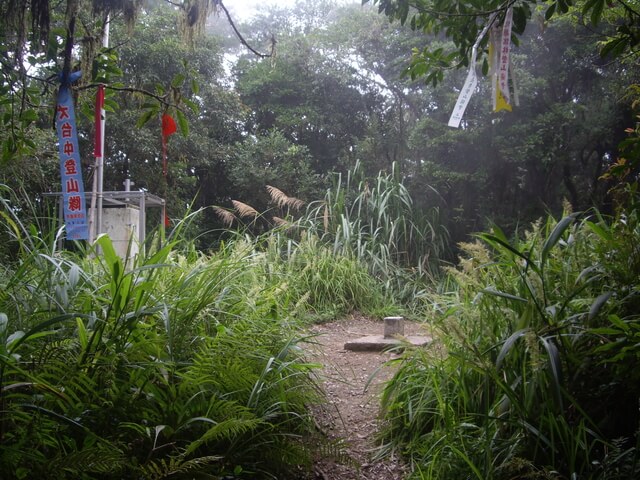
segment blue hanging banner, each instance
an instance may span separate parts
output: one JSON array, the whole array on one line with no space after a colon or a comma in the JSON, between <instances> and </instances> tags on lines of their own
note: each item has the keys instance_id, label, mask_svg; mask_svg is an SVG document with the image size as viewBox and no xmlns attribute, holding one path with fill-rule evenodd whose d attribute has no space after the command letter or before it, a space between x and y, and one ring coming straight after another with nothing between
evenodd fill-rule
<instances>
[{"instance_id":1,"label":"blue hanging banner","mask_svg":"<svg viewBox=\"0 0 640 480\"><path fill-rule=\"evenodd\" d=\"M86 212L86 206L80 159L74 110L70 87L71 83L80 77L80 72L73 72L68 79L62 79L57 99L56 114L56 127L59 145L60 165L64 219L67 232L67 238L73 240L87 240L89 236L88 220Z\"/></svg>"}]
</instances>

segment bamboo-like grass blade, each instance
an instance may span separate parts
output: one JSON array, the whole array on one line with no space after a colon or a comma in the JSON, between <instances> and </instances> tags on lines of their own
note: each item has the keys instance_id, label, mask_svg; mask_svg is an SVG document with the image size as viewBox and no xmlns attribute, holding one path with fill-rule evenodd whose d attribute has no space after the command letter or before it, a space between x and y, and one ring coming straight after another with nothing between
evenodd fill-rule
<instances>
[{"instance_id":1,"label":"bamboo-like grass blade","mask_svg":"<svg viewBox=\"0 0 640 480\"><path fill-rule=\"evenodd\" d=\"M556 225L548 237L545 241L542 247L540 259L541 265L544 265L551 249L556 245L568 227L574 222L577 215L578 214L574 213L561 219Z\"/></svg>"},{"instance_id":2,"label":"bamboo-like grass blade","mask_svg":"<svg viewBox=\"0 0 640 480\"><path fill-rule=\"evenodd\" d=\"M498 290L493 287L487 287L480 292L500 297L524 303L528 303L528 300L522 297L504 292Z\"/></svg>"},{"instance_id":3,"label":"bamboo-like grass blade","mask_svg":"<svg viewBox=\"0 0 640 480\"><path fill-rule=\"evenodd\" d=\"M535 271L539 273L538 267L531 260L529 256L515 248L505 240L495 235L489 234L480 234L479 237L492 246L497 249L509 252L525 261L527 266Z\"/></svg>"},{"instance_id":4,"label":"bamboo-like grass blade","mask_svg":"<svg viewBox=\"0 0 640 480\"><path fill-rule=\"evenodd\" d=\"M557 404L561 410L563 409L562 394L563 378L562 365L562 361L559 350L555 344L554 339L550 337L540 337L540 340L547 352L549 365L551 373L553 391Z\"/></svg>"},{"instance_id":5,"label":"bamboo-like grass blade","mask_svg":"<svg viewBox=\"0 0 640 480\"><path fill-rule=\"evenodd\" d=\"M526 328L515 332L506 339L500 351L496 360L496 368L500 368L504 359L518 339L519 339L532 330L530 328Z\"/></svg>"},{"instance_id":6,"label":"bamboo-like grass blade","mask_svg":"<svg viewBox=\"0 0 640 480\"><path fill-rule=\"evenodd\" d=\"M76 318L76 315L72 314L63 314L42 322L36 325L25 333L17 338L13 339L8 347L8 352L11 353L15 352L19 346L29 339L33 338L37 338L55 333L55 330L47 330L48 328Z\"/></svg>"},{"instance_id":7,"label":"bamboo-like grass blade","mask_svg":"<svg viewBox=\"0 0 640 480\"><path fill-rule=\"evenodd\" d=\"M590 221L586 221L585 224L592 231L597 235L603 240L607 242L610 242L614 240L613 234L609 228L601 224L592 222Z\"/></svg>"},{"instance_id":8,"label":"bamboo-like grass blade","mask_svg":"<svg viewBox=\"0 0 640 480\"><path fill-rule=\"evenodd\" d=\"M590 307L588 315L588 320L591 322L597 316L604 305L610 299L614 292L605 292L597 297Z\"/></svg>"}]
</instances>

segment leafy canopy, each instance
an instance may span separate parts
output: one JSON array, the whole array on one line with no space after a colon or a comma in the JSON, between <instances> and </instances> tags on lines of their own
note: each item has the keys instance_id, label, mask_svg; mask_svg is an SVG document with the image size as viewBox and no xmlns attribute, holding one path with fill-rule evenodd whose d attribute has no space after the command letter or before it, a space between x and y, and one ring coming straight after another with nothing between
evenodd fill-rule
<instances>
[{"instance_id":1,"label":"leafy canopy","mask_svg":"<svg viewBox=\"0 0 640 480\"><path fill-rule=\"evenodd\" d=\"M408 23L413 30L436 34L442 34L453 42L455 50L427 47L421 50L414 48L412 62L407 71L412 78L425 77L426 82L436 84L443 80L445 70L454 66L458 68L468 65L471 50L479 34L488 22L500 25L508 8L513 7L513 41L517 43L519 37L536 14L544 12L544 19L549 21L552 17L569 13L576 14L580 21L595 26L601 25L611 27L606 29L605 40L600 43L600 52L602 56L620 57L624 54L637 55L636 47L640 39L640 12L631 1L619 0L473 0L372 0L378 7L379 13L383 13L392 21L399 21L403 24ZM486 37L480 45L484 47L487 42ZM363 0L364 5L371 0Z\"/></svg>"}]
</instances>

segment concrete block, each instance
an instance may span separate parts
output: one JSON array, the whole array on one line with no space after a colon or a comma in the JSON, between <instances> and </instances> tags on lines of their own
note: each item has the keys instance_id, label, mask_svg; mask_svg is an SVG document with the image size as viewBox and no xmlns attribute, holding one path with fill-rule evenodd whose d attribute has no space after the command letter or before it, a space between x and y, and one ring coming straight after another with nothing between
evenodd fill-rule
<instances>
[{"instance_id":1,"label":"concrete block","mask_svg":"<svg viewBox=\"0 0 640 480\"><path fill-rule=\"evenodd\" d=\"M409 344L413 346L424 346L430 342L432 338L425 336L410 336L402 339L402 340L394 338L386 338L381 335L368 335L357 339L349 341L344 344L344 349L352 351L382 351L389 348L401 346L405 344Z\"/></svg>"},{"instance_id":2,"label":"concrete block","mask_svg":"<svg viewBox=\"0 0 640 480\"><path fill-rule=\"evenodd\" d=\"M404 321L403 317L398 316L396 317L384 317L384 338L393 338L398 335L403 336L404 334Z\"/></svg>"}]
</instances>

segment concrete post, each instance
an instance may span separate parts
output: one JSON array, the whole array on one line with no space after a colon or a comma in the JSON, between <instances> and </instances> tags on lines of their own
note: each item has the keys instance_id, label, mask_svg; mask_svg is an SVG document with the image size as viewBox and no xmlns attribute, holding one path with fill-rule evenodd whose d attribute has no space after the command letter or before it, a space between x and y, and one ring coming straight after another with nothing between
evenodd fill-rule
<instances>
[{"instance_id":1,"label":"concrete post","mask_svg":"<svg viewBox=\"0 0 640 480\"><path fill-rule=\"evenodd\" d=\"M392 338L398 335L404 336L404 328L403 317L384 317L384 338Z\"/></svg>"}]
</instances>

